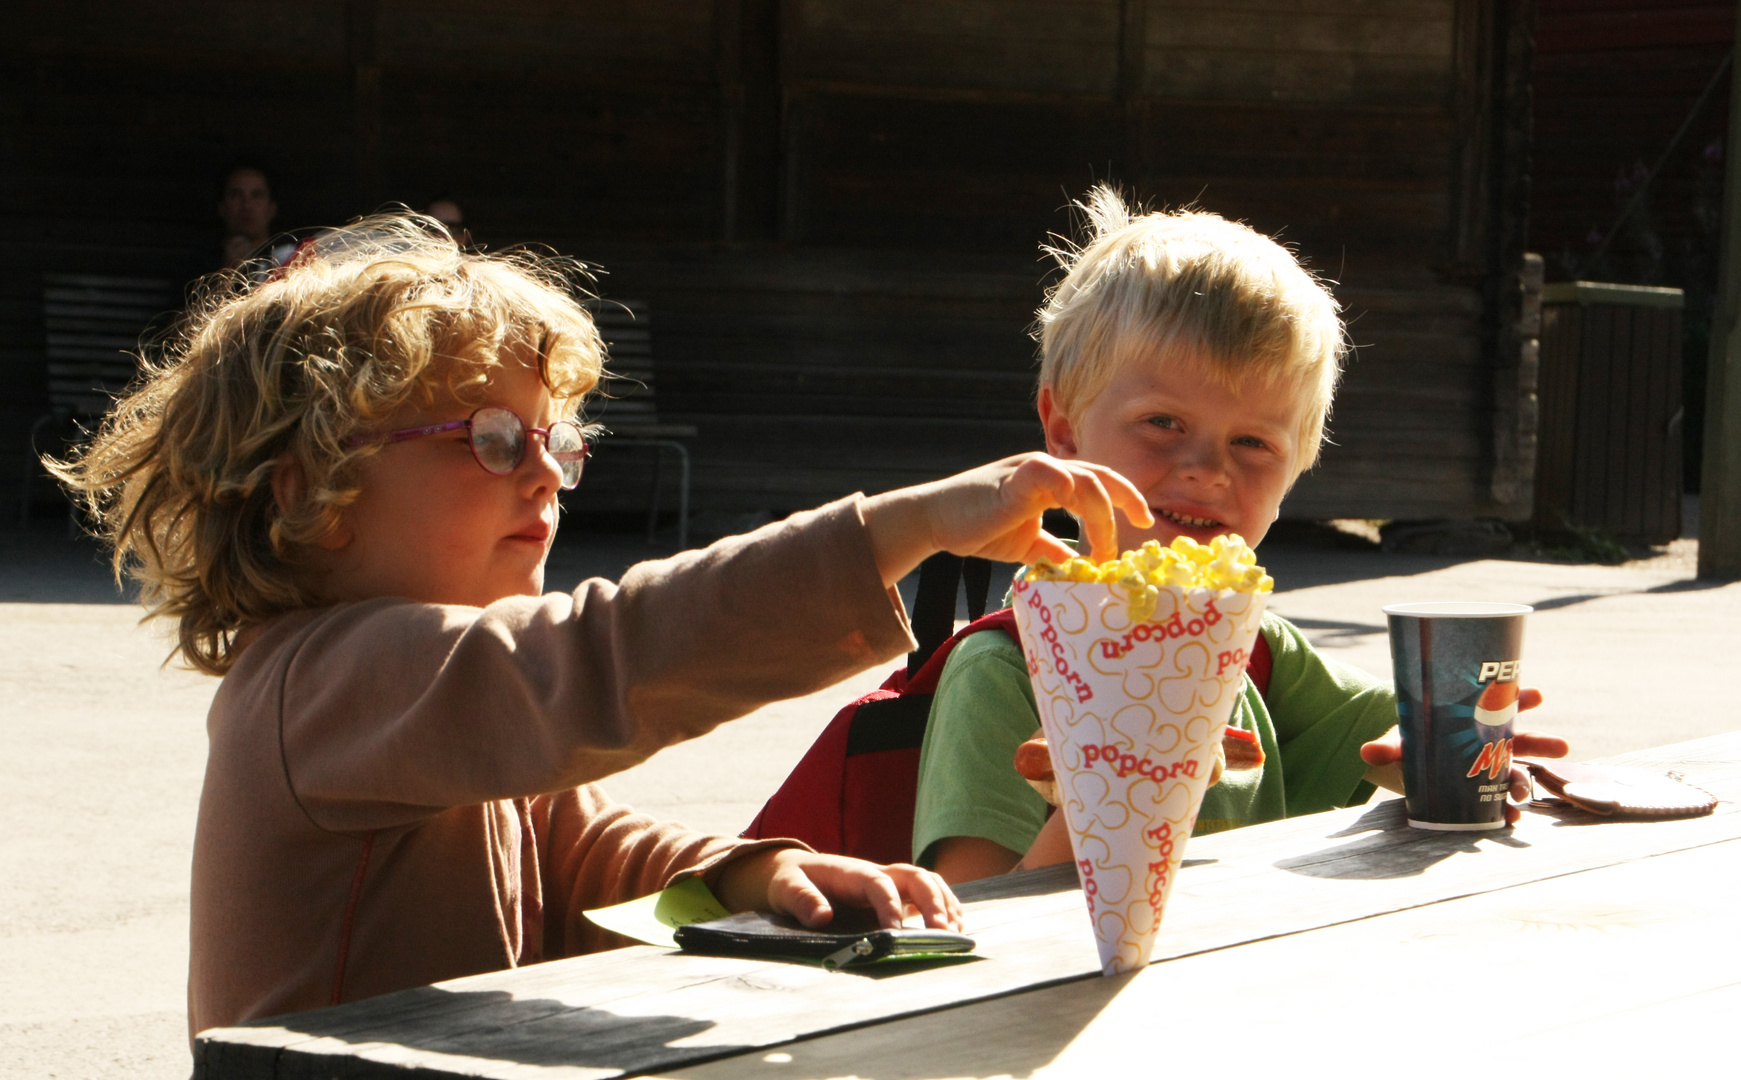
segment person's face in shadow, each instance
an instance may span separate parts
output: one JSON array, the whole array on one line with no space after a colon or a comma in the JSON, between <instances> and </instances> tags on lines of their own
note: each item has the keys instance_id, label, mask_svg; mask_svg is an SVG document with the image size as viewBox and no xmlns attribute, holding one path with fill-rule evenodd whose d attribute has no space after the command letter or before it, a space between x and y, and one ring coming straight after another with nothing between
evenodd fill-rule
<instances>
[{"instance_id":1,"label":"person's face in shadow","mask_svg":"<svg viewBox=\"0 0 1741 1080\"><path fill-rule=\"evenodd\" d=\"M239 241L245 241L244 251L250 251L265 242L278 208L272 197L267 179L258 169L238 168L226 180L222 195L216 210L225 227L226 251Z\"/></svg>"},{"instance_id":2,"label":"person's face in shadow","mask_svg":"<svg viewBox=\"0 0 1741 1080\"><path fill-rule=\"evenodd\" d=\"M469 246L471 239L469 231L465 224L463 213L456 201L449 199L440 199L430 204L426 210L427 214L441 222L458 244L462 247Z\"/></svg>"}]
</instances>

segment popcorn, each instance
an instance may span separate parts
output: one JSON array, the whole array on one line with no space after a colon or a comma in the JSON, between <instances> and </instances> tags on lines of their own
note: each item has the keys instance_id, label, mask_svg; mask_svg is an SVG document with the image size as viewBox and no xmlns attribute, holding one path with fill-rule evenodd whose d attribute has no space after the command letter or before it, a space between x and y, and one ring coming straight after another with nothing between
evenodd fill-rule
<instances>
[{"instance_id":1,"label":"popcorn","mask_svg":"<svg viewBox=\"0 0 1741 1080\"><path fill-rule=\"evenodd\" d=\"M1126 551L1117 559L1097 564L1076 556L1059 565L1043 559L1029 569L1024 580L1113 584L1126 598L1133 623L1146 620L1155 612L1161 588L1206 589L1252 594L1272 592L1274 581L1256 561L1255 553L1237 533L1214 537L1207 546L1181 534L1165 549L1155 540L1146 541L1141 548Z\"/></svg>"}]
</instances>

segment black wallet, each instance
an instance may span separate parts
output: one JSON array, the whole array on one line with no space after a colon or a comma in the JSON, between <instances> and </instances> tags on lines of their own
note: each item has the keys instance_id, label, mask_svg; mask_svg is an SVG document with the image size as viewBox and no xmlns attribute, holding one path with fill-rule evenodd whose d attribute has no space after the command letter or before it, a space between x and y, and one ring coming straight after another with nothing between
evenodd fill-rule
<instances>
[{"instance_id":1,"label":"black wallet","mask_svg":"<svg viewBox=\"0 0 1741 1080\"><path fill-rule=\"evenodd\" d=\"M934 929L881 929L873 912L838 910L827 930L808 929L787 916L744 913L675 928L674 937L681 949L702 954L819 961L829 971L888 958L912 958L973 952L975 941L966 935Z\"/></svg>"}]
</instances>

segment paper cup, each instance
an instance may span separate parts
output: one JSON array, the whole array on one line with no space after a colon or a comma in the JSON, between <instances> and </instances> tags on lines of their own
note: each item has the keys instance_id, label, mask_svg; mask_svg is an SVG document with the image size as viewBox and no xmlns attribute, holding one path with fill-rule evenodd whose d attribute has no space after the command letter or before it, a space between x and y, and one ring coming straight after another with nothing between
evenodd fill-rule
<instances>
[{"instance_id":1,"label":"paper cup","mask_svg":"<svg viewBox=\"0 0 1741 1080\"><path fill-rule=\"evenodd\" d=\"M1259 629L1267 595L1203 589L1163 589L1155 615L1133 624L1125 596L1108 584L1017 580L1014 606L1044 733L1048 741L1078 872L1086 897L1105 975L1131 971L1146 965L1208 782L1216 747L1241 688L1247 660Z\"/></svg>"},{"instance_id":2,"label":"paper cup","mask_svg":"<svg viewBox=\"0 0 1741 1080\"><path fill-rule=\"evenodd\" d=\"M1389 624L1403 760L1407 818L1412 827L1445 831L1502 829L1509 782L1513 718L1516 714L1525 617L1534 610L1522 604L1446 602L1392 605L1385 608Z\"/></svg>"}]
</instances>

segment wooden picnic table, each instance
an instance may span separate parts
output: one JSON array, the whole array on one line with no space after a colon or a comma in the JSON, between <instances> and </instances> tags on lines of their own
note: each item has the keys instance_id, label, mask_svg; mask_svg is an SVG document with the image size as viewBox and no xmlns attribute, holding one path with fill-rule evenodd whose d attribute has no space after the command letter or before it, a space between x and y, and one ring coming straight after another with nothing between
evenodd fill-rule
<instances>
[{"instance_id":1,"label":"wooden picnic table","mask_svg":"<svg viewBox=\"0 0 1741 1080\"><path fill-rule=\"evenodd\" d=\"M894 1077L1147 1075L1178 1067L1400 1070L1436 1075L1531 1067L1568 1075L1686 1075L1737 1055L1729 1023L1741 1008L1741 732L1606 759L1679 774L1722 799L1713 815L1670 821L1611 821L1563 805L1532 807L1514 830L1448 834L1408 828L1399 799L1192 839L1150 967L1131 975L1102 978L1074 870L1066 866L975 883L960 890L980 960L836 974L803 965L684 955L646 945L441 983L342 1006L204 1032L196 1043L196 1075L211 1079L320 1076L593 1077Z\"/></svg>"}]
</instances>

